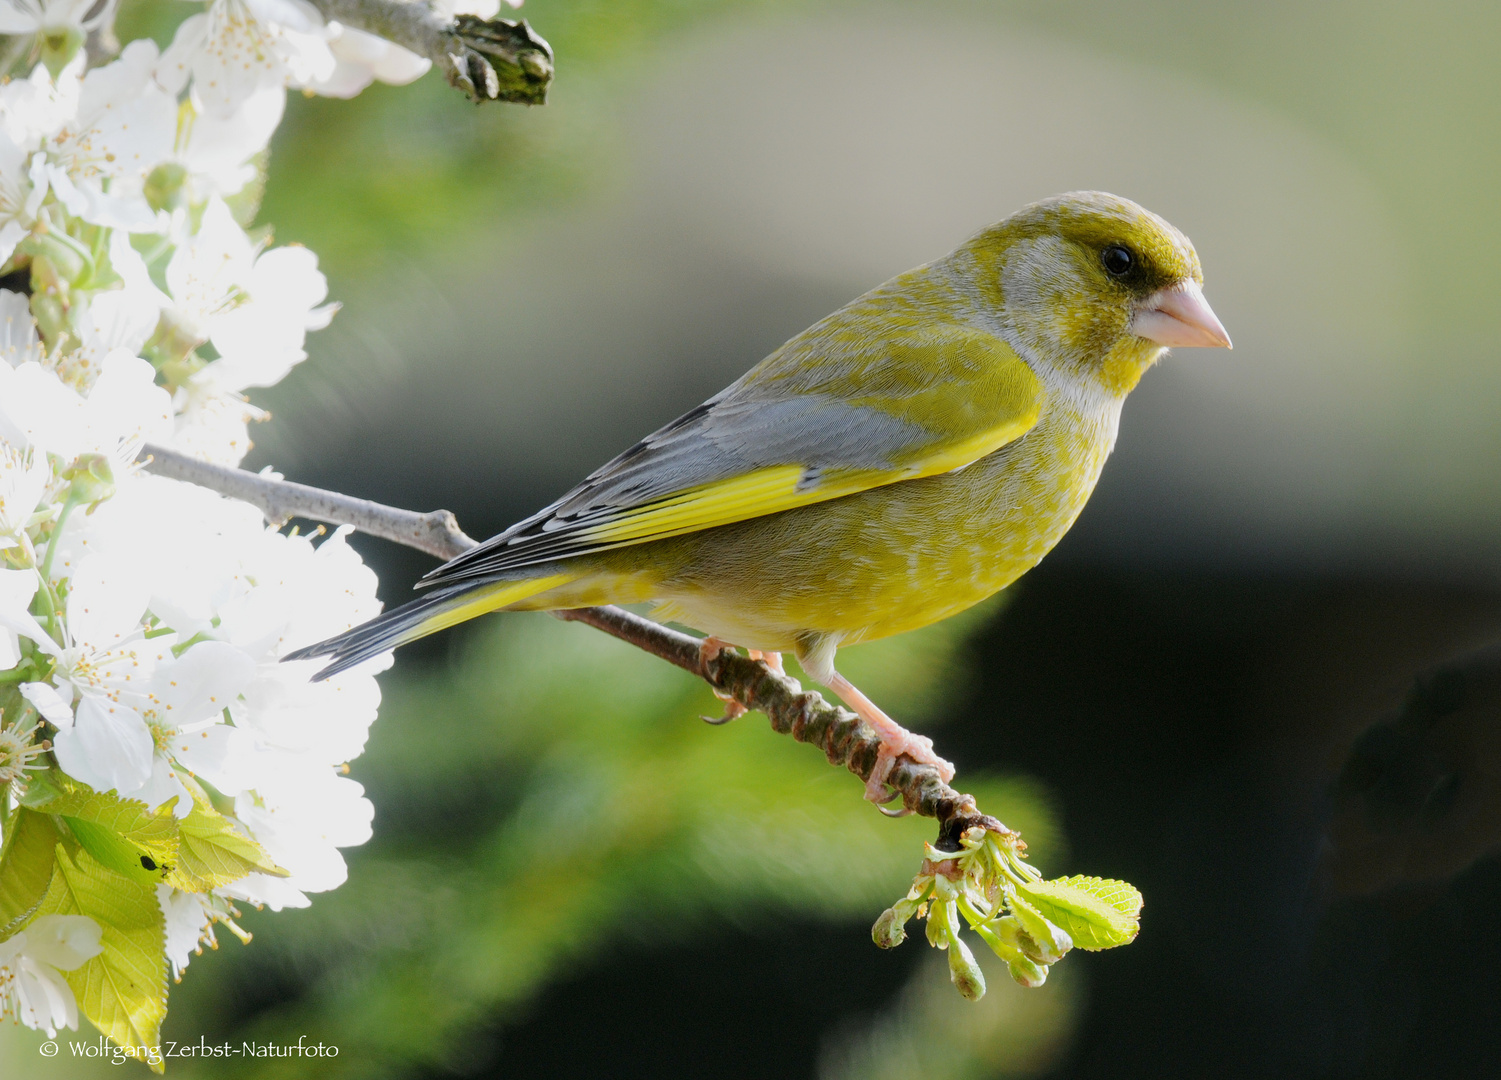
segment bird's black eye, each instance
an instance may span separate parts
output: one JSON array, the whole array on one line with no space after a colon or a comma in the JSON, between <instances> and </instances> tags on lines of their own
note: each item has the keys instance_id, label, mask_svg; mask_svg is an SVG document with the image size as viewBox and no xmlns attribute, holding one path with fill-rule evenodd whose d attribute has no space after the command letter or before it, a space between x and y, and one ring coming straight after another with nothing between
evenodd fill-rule
<instances>
[{"instance_id":1,"label":"bird's black eye","mask_svg":"<svg viewBox=\"0 0 1501 1080\"><path fill-rule=\"evenodd\" d=\"M1104 249L1102 253L1102 263L1109 274L1116 277L1122 277L1131 270L1135 262L1135 258L1130 250L1120 245L1112 245Z\"/></svg>"}]
</instances>

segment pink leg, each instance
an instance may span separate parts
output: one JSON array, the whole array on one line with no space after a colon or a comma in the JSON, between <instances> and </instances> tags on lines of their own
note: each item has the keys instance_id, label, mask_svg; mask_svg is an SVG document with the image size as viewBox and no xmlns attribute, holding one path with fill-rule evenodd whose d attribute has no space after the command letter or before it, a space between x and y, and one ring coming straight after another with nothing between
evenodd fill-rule
<instances>
[{"instance_id":1,"label":"pink leg","mask_svg":"<svg viewBox=\"0 0 1501 1080\"><path fill-rule=\"evenodd\" d=\"M934 766L945 784L954 777L954 766L934 753L932 739L908 731L881 710L843 676L835 672L827 684L852 710L874 728L881 741L878 761L867 782L866 798L877 803L888 801L885 782L898 756L905 755L917 763Z\"/></svg>"}]
</instances>

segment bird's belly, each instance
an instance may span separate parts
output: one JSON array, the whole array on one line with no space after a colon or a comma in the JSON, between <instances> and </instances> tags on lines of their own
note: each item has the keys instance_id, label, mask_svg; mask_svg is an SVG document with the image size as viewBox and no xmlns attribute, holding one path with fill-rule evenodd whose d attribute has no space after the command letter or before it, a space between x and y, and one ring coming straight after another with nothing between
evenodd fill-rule
<instances>
[{"instance_id":1,"label":"bird's belly","mask_svg":"<svg viewBox=\"0 0 1501 1080\"><path fill-rule=\"evenodd\" d=\"M957 472L898 483L834 500L608 554L595 581L620 583L603 591L622 599L656 599L663 615L751 648L787 650L809 634L837 634L846 644L878 638L928 625L965 609L1004 588L1039 561L1072 525L1093 489L1111 446L1114 424L1041 424L1024 438Z\"/></svg>"}]
</instances>

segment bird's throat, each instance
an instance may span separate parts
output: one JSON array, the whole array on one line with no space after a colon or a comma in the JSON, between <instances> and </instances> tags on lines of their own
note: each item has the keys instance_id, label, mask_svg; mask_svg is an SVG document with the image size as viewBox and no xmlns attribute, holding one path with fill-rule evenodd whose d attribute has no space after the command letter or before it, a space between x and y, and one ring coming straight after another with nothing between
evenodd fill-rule
<instances>
[{"instance_id":1,"label":"bird's throat","mask_svg":"<svg viewBox=\"0 0 1501 1080\"><path fill-rule=\"evenodd\" d=\"M1108 394L1118 397L1124 397L1134 389L1142 376L1167 350L1161 346L1132 335L1124 335L1106 353L1096 370L1095 377Z\"/></svg>"}]
</instances>

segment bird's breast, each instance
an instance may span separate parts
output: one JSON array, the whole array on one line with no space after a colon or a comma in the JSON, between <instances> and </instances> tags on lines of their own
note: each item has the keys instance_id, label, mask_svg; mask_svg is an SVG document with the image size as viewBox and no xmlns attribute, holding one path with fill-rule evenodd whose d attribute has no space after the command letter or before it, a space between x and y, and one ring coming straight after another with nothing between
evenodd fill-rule
<instances>
[{"instance_id":1,"label":"bird's breast","mask_svg":"<svg viewBox=\"0 0 1501 1080\"><path fill-rule=\"evenodd\" d=\"M847 642L871 640L923 626L957 613L1004 588L1042 559L1074 522L1094 488L1114 441L1119 405L1088 415L1069 407L1048 410L1025 436L968 466L946 474L892 484L845 497L653 544L650 552L627 548L614 557L634 580L652 579L647 589L671 617L752 648L789 649L801 633L837 633Z\"/></svg>"}]
</instances>

